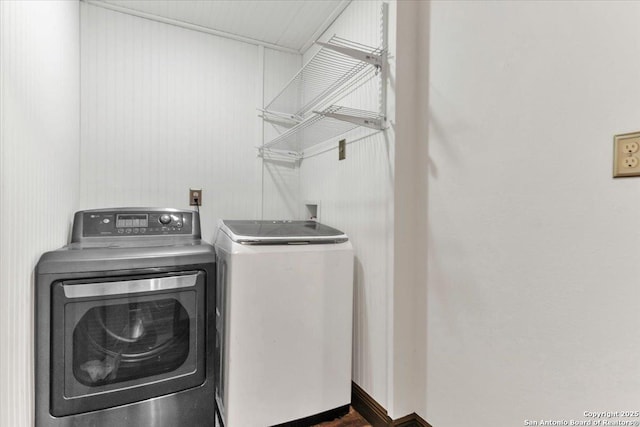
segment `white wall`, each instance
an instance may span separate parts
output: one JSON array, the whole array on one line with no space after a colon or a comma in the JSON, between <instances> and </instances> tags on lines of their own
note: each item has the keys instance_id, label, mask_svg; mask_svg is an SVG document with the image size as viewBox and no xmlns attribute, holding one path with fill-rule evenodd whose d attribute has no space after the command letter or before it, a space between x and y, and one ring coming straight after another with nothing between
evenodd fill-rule
<instances>
[{"instance_id":1,"label":"white wall","mask_svg":"<svg viewBox=\"0 0 640 427\"><path fill-rule=\"evenodd\" d=\"M612 179L612 135L638 130L640 126L640 42L640 3L634 2L497 2L435 1L430 7L430 59L429 128L428 169L428 206L423 219L428 222L427 339L427 393L418 412L436 427L471 425L484 427L523 426L525 419L582 419L584 410L637 410L640 391L640 313L638 309L640 266L640 234L636 225L640 203L640 179Z\"/></svg>"},{"instance_id":2,"label":"white wall","mask_svg":"<svg viewBox=\"0 0 640 427\"><path fill-rule=\"evenodd\" d=\"M262 217L263 167L256 148L262 143L262 121L257 116L265 88L272 88L272 80L263 83L263 69L275 69L290 75L300 60L283 59L280 66L271 64L280 60L277 54L252 45L124 14L83 3L81 9L82 107L81 208L119 206L165 206L188 208L188 191L190 187L204 189L201 216L204 239L211 240L217 218L258 218ZM281 194L265 172L265 199L271 201L267 212L287 217L287 211L279 201L291 196Z\"/></svg>"},{"instance_id":3,"label":"white wall","mask_svg":"<svg viewBox=\"0 0 640 427\"><path fill-rule=\"evenodd\" d=\"M388 396L390 392L392 348L393 256L393 163L394 141L393 130L372 135L373 130L369 129L347 135L347 160L338 161L337 138L328 147L304 159L300 168L300 200L320 201L320 221L343 230L349 235L355 250L355 269L353 365L353 380L387 409L390 403ZM325 33L321 39L325 40L335 34L343 38L373 46L381 46L381 1L376 1L352 2ZM373 81L343 101L339 105L374 109L378 107L378 85ZM305 53L305 62L316 52L312 49Z\"/></svg>"},{"instance_id":4,"label":"white wall","mask_svg":"<svg viewBox=\"0 0 640 427\"><path fill-rule=\"evenodd\" d=\"M66 243L72 214L78 203L79 121L79 5L75 1L0 1L0 216L2 223L0 240L0 426L27 427L33 424L33 271L38 258L44 251L54 249Z\"/></svg>"}]
</instances>

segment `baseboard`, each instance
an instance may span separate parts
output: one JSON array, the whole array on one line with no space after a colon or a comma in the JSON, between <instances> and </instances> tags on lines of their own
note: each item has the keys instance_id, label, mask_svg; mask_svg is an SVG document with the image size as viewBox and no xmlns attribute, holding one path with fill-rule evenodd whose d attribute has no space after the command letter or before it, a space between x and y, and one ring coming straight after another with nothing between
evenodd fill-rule
<instances>
[{"instance_id":1,"label":"baseboard","mask_svg":"<svg viewBox=\"0 0 640 427\"><path fill-rule=\"evenodd\" d=\"M363 389L352 381L352 406L374 427L432 427L431 425L415 413L406 416L396 420L392 420L388 415L387 411L367 393Z\"/></svg>"},{"instance_id":2,"label":"baseboard","mask_svg":"<svg viewBox=\"0 0 640 427\"><path fill-rule=\"evenodd\" d=\"M373 399L372 397L356 384L352 381L352 405L356 411L362 415L373 427L386 427L391 426L393 421L391 419L388 415L386 409Z\"/></svg>"},{"instance_id":3,"label":"baseboard","mask_svg":"<svg viewBox=\"0 0 640 427\"><path fill-rule=\"evenodd\" d=\"M431 425L415 413L411 414L396 420L392 422L392 427L432 427Z\"/></svg>"},{"instance_id":4,"label":"baseboard","mask_svg":"<svg viewBox=\"0 0 640 427\"><path fill-rule=\"evenodd\" d=\"M297 420L284 423L273 426L271 427L305 427L314 425L319 424L326 421L330 421L343 416L349 412L349 404L327 411Z\"/></svg>"}]
</instances>

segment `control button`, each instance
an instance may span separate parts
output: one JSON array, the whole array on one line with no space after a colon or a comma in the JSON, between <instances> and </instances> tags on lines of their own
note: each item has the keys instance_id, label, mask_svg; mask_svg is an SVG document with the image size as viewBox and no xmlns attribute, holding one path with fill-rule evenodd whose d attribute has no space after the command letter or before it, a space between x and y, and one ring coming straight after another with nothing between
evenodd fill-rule
<instances>
[{"instance_id":1,"label":"control button","mask_svg":"<svg viewBox=\"0 0 640 427\"><path fill-rule=\"evenodd\" d=\"M122 229L118 229L118 233L121 234L123 234L124 230Z\"/></svg>"},{"instance_id":2,"label":"control button","mask_svg":"<svg viewBox=\"0 0 640 427\"><path fill-rule=\"evenodd\" d=\"M140 228L140 233L146 233L146 229L144 228Z\"/></svg>"},{"instance_id":3,"label":"control button","mask_svg":"<svg viewBox=\"0 0 640 427\"><path fill-rule=\"evenodd\" d=\"M139 229L137 228L133 228L133 233L138 233L139 231Z\"/></svg>"},{"instance_id":4,"label":"control button","mask_svg":"<svg viewBox=\"0 0 640 427\"><path fill-rule=\"evenodd\" d=\"M167 214L162 214L159 219L160 223L165 224L165 225L170 223L171 221L171 216Z\"/></svg>"},{"instance_id":5,"label":"control button","mask_svg":"<svg viewBox=\"0 0 640 427\"><path fill-rule=\"evenodd\" d=\"M125 233L128 234L130 234L132 232L131 228L127 228L126 230L125 228Z\"/></svg>"},{"instance_id":6,"label":"control button","mask_svg":"<svg viewBox=\"0 0 640 427\"><path fill-rule=\"evenodd\" d=\"M111 221L110 220L109 218L105 218L101 221L105 224L107 224Z\"/></svg>"}]
</instances>

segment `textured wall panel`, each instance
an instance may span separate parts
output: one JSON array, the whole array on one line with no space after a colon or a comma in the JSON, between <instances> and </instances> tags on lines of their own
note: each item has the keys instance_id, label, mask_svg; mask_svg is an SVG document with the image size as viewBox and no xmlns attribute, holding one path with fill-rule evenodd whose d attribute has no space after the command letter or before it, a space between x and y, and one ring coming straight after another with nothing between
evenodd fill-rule
<instances>
[{"instance_id":1,"label":"textured wall panel","mask_svg":"<svg viewBox=\"0 0 640 427\"><path fill-rule=\"evenodd\" d=\"M189 186L203 188L202 224L204 239L211 240L217 218L258 218L261 214L261 191L262 169L256 148L260 143L259 120L257 116L257 85L260 77L258 47L83 4L81 8L82 60L82 99L81 204L83 208L114 206L157 206L188 207L188 191Z\"/></svg>"},{"instance_id":2,"label":"textured wall panel","mask_svg":"<svg viewBox=\"0 0 640 427\"><path fill-rule=\"evenodd\" d=\"M347 135L347 159L338 162L337 140L328 142L324 151L303 160L300 170L301 199L319 201L321 205L320 221L345 231L351 238L355 251L356 259L354 309L353 379L386 408L388 403L388 355L390 344L388 329L391 325L389 319L392 314L388 307L392 293L393 277L393 166L394 139L392 132L371 134L372 130L366 129ZM353 41L373 46L381 45L380 17L381 2L377 1L352 2L323 36L325 40L334 34ZM379 85L376 80L371 80L358 91L340 101L340 105L377 110ZM313 48L304 54L305 63L317 49Z\"/></svg>"},{"instance_id":3,"label":"textured wall panel","mask_svg":"<svg viewBox=\"0 0 640 427\"><path fill-rule=\"evenodd\" d=\"M263 219L300 219L299 169L297 164L267 157L264 162L263 177ZM264 105L268 104L283 88L301 67L302 63L302 56L265 49L264 74ZM263 121L264 142L267 142L288 129L273 122Z\"/></svg>"},{"instance_id":4,"label":"textured wall panel","mask_svg":"<svg viewBox=\"0 0 640 427\"><path fill-rule=\"evenodd\" d=\"M29 427L33 422L33 287L32 278L34 266L42 252L56 248L66 243L72 214L77 205L78 193L79 129L79 3L66 1L0 1L0 217L2 221L0 246L0 426Z\"/></svg>"}]
</instances>

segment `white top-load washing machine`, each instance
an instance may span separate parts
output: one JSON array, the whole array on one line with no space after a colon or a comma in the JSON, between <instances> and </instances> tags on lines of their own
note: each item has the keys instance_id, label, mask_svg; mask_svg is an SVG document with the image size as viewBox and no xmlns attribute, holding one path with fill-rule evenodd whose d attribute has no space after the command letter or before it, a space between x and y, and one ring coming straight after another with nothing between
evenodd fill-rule
<instances>
[{"instance_id":1,"label":"white top-load washing machine","mask_svg":"<svg viewBox=\"0 0 640 427\"><path fill-rule=\"evenodd\" d=\"M346 235L340 231L313 221L238 221L222 220L214 237L217 260L216 331L217 350L216 395L218 414L217 422L227 427L260 427L278 425L309 425L347 413L350 402L351 382L353 272L353 249Z\"/></svg>"}]
</instances>

